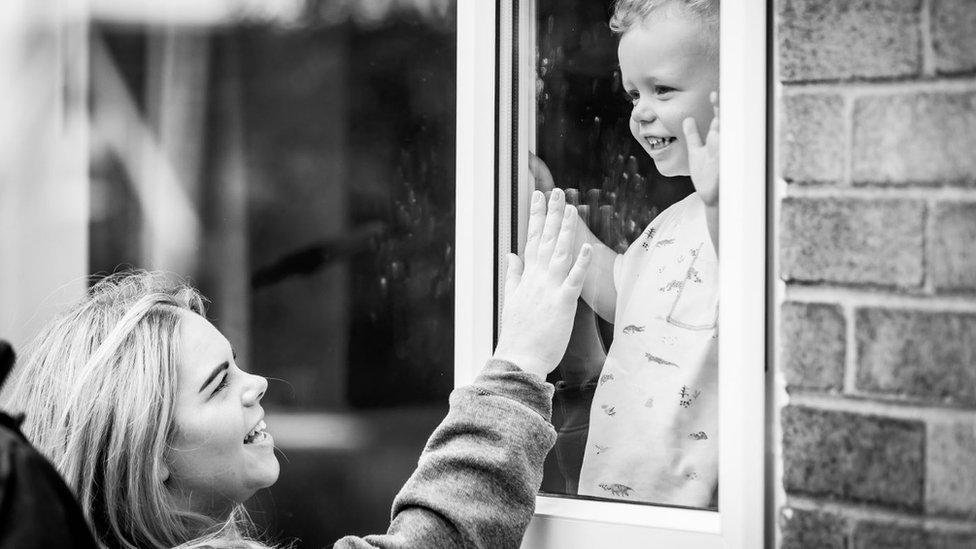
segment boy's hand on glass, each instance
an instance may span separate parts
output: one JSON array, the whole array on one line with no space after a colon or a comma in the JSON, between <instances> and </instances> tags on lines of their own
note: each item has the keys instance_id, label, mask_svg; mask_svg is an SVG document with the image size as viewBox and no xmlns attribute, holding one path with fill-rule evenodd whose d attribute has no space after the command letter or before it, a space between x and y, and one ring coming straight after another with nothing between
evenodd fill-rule
<instances>
[{"instance_id":1,"label":"boy's hand on glass","mask_svg":"<svg viewBox=\"0 0 976 549\"><path fill-rule=\"evenodd\" d=\"M550 197L555 186L554 179L548 167L543 160L530 152L529 156L528 165L535 182L535 189L542 192L547 201ZM582 245L592 239L596 240L586 223L587 216L582 213L589 208L582 204L578 212L583 222L576 224L576 229L570 253L574 255L579 253ZM578 191L574 189L563 190L564 193L576 193L575 201L582 201L582 197L578 196Z\"/></svg>"},{"instance_id":2,"label":"boy's hand on glass","mask_svg":"<svg viewBox=\"0 0 976 549\"><path fill-rule=\"evenodd\" d=\"M579 218L574 207L566 205L563 191L554 188L549 199L547 216L544 195L539 190L533 192L524 261L509 253L501 334L493 358L509 361L525 371L544 378L559 364L568 344L579 297L590 261L590 245L584 245L577 256L571 250Z\"/></svg>"},{"instance_id":3,"label":"boy's hand on glass","mask_svg":"<svg viewBox=\"0 0 976 549\"><path fill-rule=\"evenodd\" d=\"M554 180L548 167L539 157L530 152L528 155L528 165L530 172L533 176L535 184L535 189L543 192L544 196L548 199L551 192L555 186Z\"/></svg>"},{"instance_id":4,"label":"boy's hand on glass","mask_svg":"<svg viewBox=\"0 0 976 549\"><path fill-rule=\"evenodd\" d=\"M719 190L718 186L719 172L719 120L718 93L713 91L710 96L713 107L713 117L704 143L703 144L694 118L686 118L683 122L683 128L687 142L689 166L691 178L697 192L707 206L717 206L719 199Z\"/></svg>"}]
</instances>

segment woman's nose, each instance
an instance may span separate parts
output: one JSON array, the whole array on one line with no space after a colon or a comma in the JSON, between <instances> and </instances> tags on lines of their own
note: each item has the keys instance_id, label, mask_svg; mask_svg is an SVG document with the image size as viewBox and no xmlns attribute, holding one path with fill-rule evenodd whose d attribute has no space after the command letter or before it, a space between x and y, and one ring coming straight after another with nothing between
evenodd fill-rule
<instances>
[{"instance_id":1,"label":"woman's nose","mask_svg":"<svg viewBox=\"0 0 976 549\"><path fill-rule=\"evenodd\" d=\"M243 395L243 401L245 405L257 405L263 397L267 389L268 383L266 378L256 375L251 375L250 385Z\"/></svg>"}]
</instances>

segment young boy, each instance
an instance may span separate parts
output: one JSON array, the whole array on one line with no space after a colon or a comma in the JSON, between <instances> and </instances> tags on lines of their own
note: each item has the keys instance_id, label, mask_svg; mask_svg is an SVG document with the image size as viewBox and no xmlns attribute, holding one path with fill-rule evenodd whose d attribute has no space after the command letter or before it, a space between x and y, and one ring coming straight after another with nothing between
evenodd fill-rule
<instances>
[{"instance_id":1,"label":"young boy","mask_svg":"<svg viewBox=\"0 0 976 549\"><path fill-rule=\"evenodd\" d=\"M618 50L622 82L633 104L629 129L664 176L690 175L697 191L659 214L624 254L616 254L581 225L578 245L588 241L593 247L593 262L581 295L600 316L614 323L614 338L595 391L578 491L580 495L698 507L712 506L717 484L717 430L718 190L718 0L617 0L610 27L621 35ZM551 175L539 159L532 159L532 170L543 187L551 184ZM704 144L698 130L709 128Z\"/></svg>"}]
</instances>

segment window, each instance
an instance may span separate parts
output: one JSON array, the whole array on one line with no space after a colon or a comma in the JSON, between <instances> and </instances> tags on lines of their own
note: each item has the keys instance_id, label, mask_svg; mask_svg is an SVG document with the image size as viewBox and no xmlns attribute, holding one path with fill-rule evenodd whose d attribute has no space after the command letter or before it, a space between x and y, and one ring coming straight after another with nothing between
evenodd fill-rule
<instances>
[{"instance_id":1,"label":"window","mask_svg":"<svg viewBox=\"0 0 976 549\"><path fill-rule=\"evenodd\" d=\"M616 66L616 42L605 27L610 3L528 1L459 7L459 175L494 161L493 197L483 195L488 177L473 179L470 193L459 192L459 211L469 202L492 200L497 204L493 252L474 254L468 264L459 263L458 282L496 289L494 302L472 301L472 308L495 319L502 302L498 259L524 241L527 199L534 183L528 168L530 151L547 161L557 185L576 190L567 194L580 204L592 230L607 246L620 252L643 237L650 221L693 189L686 179L665 186L625 128L631 105L623 101ZM612 317L600 319L583 303L566 357L550 380L558 384L553 421L562 436L548 462L535 518L523 546L527 547L589 547L613 538L614 543L695 543L699 546L757 546L762 536L762 439L765 284L765 155L762 147L745 148L740 138L721 142L722 201L719 294L723 298L717 321L723 336L718 343L718 466L721 488L716 499L688 508L652 500L634 504L628 485L607 482L603 494L579 494L581 454L591 449L571 438L589 438L591 412L614 418L616 409L591 402L603 374L604 355L627 326L611 326ZM765 143L765 34L755 32L755 21L765 21L765 4L750 2L721 8L721 102L742 107L722 110L723 135L750 136L751 143ZM477 101L481 92L497 87L497 119L483 113L462 118L464 100ZM485 326L458 336L458 345L475 355L490 352L491 333ZM485 242L484 228L458 226L459 251L466 242ZM693 404L698 387L678 387L674 405ZM710 328L715 319L677 319L669 307L666 315L690 328ZM473 23L498 17L498 34L490 35ZM497 64L497 83L483 67L489 54ZM482 70L475 74L462 71L477 58ZM495 148L484 147L487 128L492 128ZM488 280L481 272L490 264L497 280ZM697 248L672 260L692 261ZM640 333L641 324L634 322L631 332Z\"/></svg>"}]
</instances>

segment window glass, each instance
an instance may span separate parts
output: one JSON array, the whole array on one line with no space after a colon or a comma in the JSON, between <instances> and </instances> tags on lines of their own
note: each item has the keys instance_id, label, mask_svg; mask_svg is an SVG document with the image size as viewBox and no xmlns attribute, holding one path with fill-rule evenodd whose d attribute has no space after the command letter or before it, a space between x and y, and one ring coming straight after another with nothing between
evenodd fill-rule
<instances>
[{"instance_id":1,"label":"window glass","mask_svg":"<svg viewBox=\"0 0 976 549\"><path fill-rule=\"evenodd\" d=\"M93 17L90 53L91 156L90 271L105 274L121 267L160 268L187 275L212 301L208 315L235 346L242 366L269 379L267 422L279 445L282 470L278 483L248 504L260 529L276 539L300 538L302 546L327 546L346 533L386 530L390 502L415 465L419 449L444 414L453 384L455 49L455 8L452 0L428 2L271 2L258 13L235 11L216 17L212 11L177 16L168 13L131 16L107 3Z\"/></svg>"},{"instance_id":2,"label":"window glass","mask_svg":"<svg viewBox=\"0 0 976 549\"><path fill-rule=\"evenodd\" d=\"M619 36L607 25L614 2L538 0L536 7L536 154L546 163L556 187L564 188L568 202L576 205L593 239L604 246L611 261L589 276L566 355L549 379L556 386L553 421L559 437L546 462L542 491L547 494L699 508L717 508L717 258L705 223L704 208L686 171L669 164L678 147L685 147L679 113L712 112L708 99L690 96L694 86L690 62L698 52L677 51L665 58L645 54L640 48L659 47L653 40L638 43L640 62L626 66L618 57ZM642 124L636 133L645 135L643 146L630 131L632 113ZM681 14L669 12L649 15L663 21L680 20ZM654 88L660 83L681 89L676 92ZM651 143L646 136L653 133L666 139ZM717 54L713 74L717 88ZM662 82L666 77L681 80L675 83Z\"/></svg>"}]
</instances>

